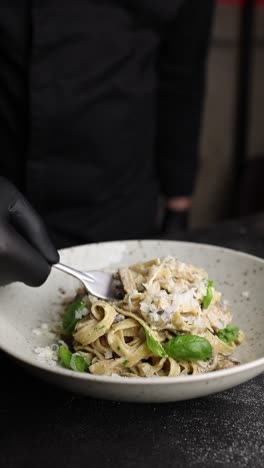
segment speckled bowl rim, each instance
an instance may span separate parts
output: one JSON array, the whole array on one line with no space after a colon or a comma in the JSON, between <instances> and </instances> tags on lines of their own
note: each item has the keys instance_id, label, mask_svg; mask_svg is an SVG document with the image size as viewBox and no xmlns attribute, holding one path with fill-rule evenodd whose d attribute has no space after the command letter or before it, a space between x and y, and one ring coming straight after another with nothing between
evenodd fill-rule
<instances>
[{"instance_id":1,"label":"speckled bowl rim","mask_svg":"<svg viewBox=\"0 0 264 468\"><path fill-rule=\"evenodd\" d=\"M248 371L264 365L264 356L249 363L242 364L236 367L195 375L167 377L134 377L132 378L116 376L102 376L86 373L79 373L57 366L53 367L33 359L23 358L19 353L7 351L0 343L0 349L8 355L29 366L44 370L46 372L80 380L86 380L92 382L128 385L157 385L178 384L183 384L195 382L201 382L215 380ZM264 265L264 259L241 251L207 243L200 243L161 239L154 240L152 239L144 239L143 242L176 242L179 244L200 248L219 249L223 252L235 254L249 259L256 260ZM117 241L89 244L86 246L110 244L118 244L121 242L131 243L140 241L131 239L130 241ZM69 250L63 248L60 253ZM86 247L83 244L81 247ZM74 246L77 248L80 246Z\"/></svg>"}]
</instances>

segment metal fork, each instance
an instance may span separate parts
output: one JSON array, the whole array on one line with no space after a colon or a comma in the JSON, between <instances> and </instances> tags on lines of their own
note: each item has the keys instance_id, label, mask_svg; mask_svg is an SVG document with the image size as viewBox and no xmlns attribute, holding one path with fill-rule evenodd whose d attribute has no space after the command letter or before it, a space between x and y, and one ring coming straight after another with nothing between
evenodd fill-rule
<instances>
[{"instance_id":1,"label":"metal fork","mask_svg":"<svg viewBox=\"0 0 264 468\"><path fill-rule=\"evenodd\" d=\"M111 300L120 300L123 296L123 289L122 284L120 280L114 278L111 274L101 271L81 271L63 264L60 263L53 265L53 267L76 278L81 281L86 290L93 295L99 298Z\"/></svg>"}]
</instances>

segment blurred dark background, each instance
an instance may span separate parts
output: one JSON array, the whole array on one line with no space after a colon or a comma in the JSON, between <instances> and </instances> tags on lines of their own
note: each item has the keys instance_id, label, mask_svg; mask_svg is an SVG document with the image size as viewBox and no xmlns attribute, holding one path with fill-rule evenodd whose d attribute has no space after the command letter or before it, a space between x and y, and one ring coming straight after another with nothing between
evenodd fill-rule
<instances>
[{"instance_id":1,"label":"blurred dark background","mask_svg":"<svg viewBox=\"0 0 264 468\"><path fill-rule=\"evenodd\" d=\"M204 116L203 133L201 141L201 165L192 214L192 228L199 228L229 218L251 214L264 211L264 47L264 0L254 1L218 0L212 37L209 59L207 93Z\"/></svg>"}]
</instances>

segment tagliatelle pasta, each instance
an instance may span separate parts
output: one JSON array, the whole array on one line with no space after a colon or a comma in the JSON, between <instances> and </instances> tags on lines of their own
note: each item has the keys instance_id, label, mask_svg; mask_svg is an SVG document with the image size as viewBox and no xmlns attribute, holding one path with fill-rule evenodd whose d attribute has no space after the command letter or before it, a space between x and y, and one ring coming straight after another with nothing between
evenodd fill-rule
<instances>
[{"instance_id":1,"label":"tagliatelle pasta","mask_svg":"<svg viewBox=\"0 0 264 468\"><path fill-rule=\"evenodd\" d=\"M110 302L90 296L77 297L78 305L74 318L74 304L71 305L70 312L73 325L69 332L69 316L67 319L67 337L62 331L62 338L67 341L70 350L62 352L62 363L69 367L73 356L77 355L79 360L84 359L83 363L74 360L74 369L85 371L100 375L117 375L127 377L175 376L202 373L237 365L230 357L236 346L243 341L243 333L235 326L231 324L232 317L228 307L221 299L221 295L214 287L213 282L208 280L208 276L205 271L171 257L161 258L120 269L118 273L125 292L123 300Z\"/></svg>"}]
</instances>

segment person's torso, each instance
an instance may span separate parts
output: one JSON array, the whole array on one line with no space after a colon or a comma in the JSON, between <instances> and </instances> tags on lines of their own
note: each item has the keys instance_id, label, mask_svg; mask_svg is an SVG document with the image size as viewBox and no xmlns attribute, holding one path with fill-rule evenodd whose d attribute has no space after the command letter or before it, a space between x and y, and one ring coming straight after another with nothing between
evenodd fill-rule
<instances>
[{"instance_id":1,"label":"person's torso","mask_svg":"<svg viewBox=\"0 0 264 468\"><path fill-rule=\"evenodd\" d=\"M74 179L78 179L79 189L92 201L100 202L115 194L131 189L141 177L151 175L155 142L157 75L156 71L158 56L159 38L158 27L162 22L175 16L179 2L154 0L99 0L89 1L77 0L70 6L57 6L55 0L46 2L44 8L32 5L32 58L30 74L31 151L28 162L28 183L36 185L39 196L48 198L45 182L41 193L41 180L47 179L57 185L63 173L63 185L57 194L66 204L68 190Z\"/></svg>"},{"instance_id":2,"label":"person's torso","mask_svg":"<svg viewBox=\"0 0 264 468\"><path fill-rule=\"evenodd\" d=\"M31 14L32 30L29 76L30 123L29 127L29 150L25 161L26 193L35 206L57 230L63 218L73 212L76 219L86 213L86 224L97 222L102 215L102 206L106 217L114 210L124 215L132 200L134 215L137 211L135 202L146 210L152 194L154 200L157 193L154 162L155 156L158 76L157 71L159 48L159 29L164 23L174 18L183 0L93 0L69 2L62 6L55 0L47 0L44 7L33 1Z\"/></svg>"}]
</instances>

